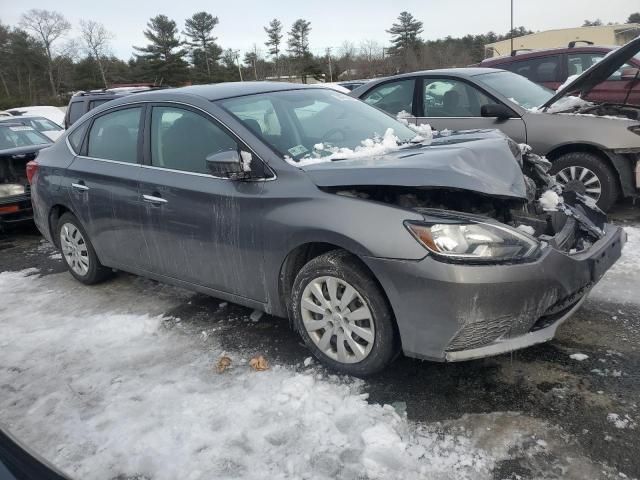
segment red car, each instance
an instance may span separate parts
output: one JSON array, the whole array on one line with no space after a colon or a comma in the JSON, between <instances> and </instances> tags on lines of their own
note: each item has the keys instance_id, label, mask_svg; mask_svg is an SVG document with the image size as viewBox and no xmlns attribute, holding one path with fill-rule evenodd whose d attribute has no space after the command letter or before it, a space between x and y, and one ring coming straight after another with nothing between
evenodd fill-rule
<instances>
[{"instance_id":1,"label":"red car","mask_svg":"<svg viewBox=\"0 0 640 480\"><path fill-rule=\"evenodd\" d=\"M578 75L599 61L617 47L606 47L589 45L577 47L575 42L571 42L567 48L563 48L529 51L515 51L509 56L496 57L486 59L475 66L497 68L511 71L526 77L530 80L555 90L565 82L569 76ZM637 55L616 71L605 81L593 88L584 100L622 104L623 103L640 105L640 56Z\"/></svg>"}]
</instances>

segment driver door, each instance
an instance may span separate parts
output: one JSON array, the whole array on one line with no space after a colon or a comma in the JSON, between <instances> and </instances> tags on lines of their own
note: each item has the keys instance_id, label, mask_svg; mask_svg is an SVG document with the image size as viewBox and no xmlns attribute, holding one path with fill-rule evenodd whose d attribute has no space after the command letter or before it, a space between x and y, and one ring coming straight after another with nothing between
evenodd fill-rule
<instances>
[{"instance_id":1,"label":"driver door","mask_svg":"<svg viewBox=\"0 0 640 480\"><path fill-rule=\"evenodd\" d=\"M145 133L145 159L139 184L139 194L143 204L144 236L147 247L147 267L150 272L213 289L261 301L265 300L264 286L257 272L262 271L262 238L261 203L262 183L258 181L239 181L213 176L208 169L206 159L209 155L230 150L241 151L242 145L232 133L213 119L187 106L171 104L154 104L148 110ZM253 162L261 162L255 156Z\"/></svg>"}]
</instances>

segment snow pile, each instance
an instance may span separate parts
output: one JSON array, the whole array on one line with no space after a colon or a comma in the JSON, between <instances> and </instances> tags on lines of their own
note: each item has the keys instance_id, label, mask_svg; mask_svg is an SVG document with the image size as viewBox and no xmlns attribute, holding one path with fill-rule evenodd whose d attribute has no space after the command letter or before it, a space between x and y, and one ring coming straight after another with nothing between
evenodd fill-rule
<instances>
[{"instance_id":1,"label":"snow pile","mask_svg":"<svg viewBox=\"0 0 640 480\"><path fill-rule=\"evenodd\" d=\"M613 424L616 428L621 429L636 429L636 424L630 416L626 414L624 415L620 415L616 413L609 413L607 416L607 421Z\"/></svg>"},{"instance_id":2,"label":"snow pile","mask_svg":"<svg viewBox=\"0 0 640 480\"><path fill-rule=\"evenodd\" d=\"M556 90L556 92L560 91L572 82L577 78L578 78L579 74L576 74L568 76L564 83L561 84Z\"/></svg>"},{"instance_id":3,"label":"snow pile","mask_svg":"<svg viewBox=\"0 0 640 480\"><path fill-rule=\"evenodd\" d=\"M291 164L298 167L338 160L380 156L400 149L404 146L399 141L392 128L388 128L382 137L378 136L362 140L361 144L352 149L345 147L337 147L320 143L315 145L312 156L305 156L297 162L288 157L284 158ZM330 155L323 155L324 152L330 152Z\"/></svg>"},{"instance_id":4,"label":"snow pile","mask_svg":"<svg viewBox=\"0 0 640 480\"><path fill-rule=\"evenodd\" d=\"M411 141L416 142L424 143L428 144L432 142L434 134L438 134L438 132L433 130L429 124L422 124L418 125L409 123L408 118L415 118L411 114L403 110L396 115L397 120L413 130L419 134Z\"/></svg>"},{"instance_id":5,"label":"snow pile","mask_svg":"<svg viewBox=\"0 0 640 480\"><path fill-rule=\"evenodd\" d=\"M580 353L570 354L570 358L577 361L583 361L589 358L589 356L585 354Z\"/></svg>"},{"instance_id":6,"label":"snow pile","mask_svg":"<svg viewBox=\"0 0 640 480\"><path fill-rule=\"evenodd\" d=\"M555 191L551 190L547 190L542 194L538 200L542 207L546 211L556 211L559 204L563 201L561 196L556 193Z\"/></svg>"},{"instance_id":7,"label":"snow pile","mask_svg":"<svg viewBox=\"0 0 640 480\"><path fill-rule=\"evenodd\" d=\"M232 367L218 374L214 365L223 352L214 335L186 334L184 323L165 318L162 313L186 300L181 291L126 276L96 287L81 286L66 273L39 277L32 271L0 273L0 289L4 296L0 308L0 385L8 386L0 397L0 421L15 435L74 478L148 478L156 480L186 478L191 480L214 478L273 479L296 478L331 479L382 478L491 479L495 459L464 432L452 435L413 425L391 407L369 404L361 381L325 375L312 367L303 374L275 365L265 372L253 372L240 354L228 353ZM507 457L509 448L518 448L519 437L513 437L496 451Z\"/></svg>"}]
</instances>

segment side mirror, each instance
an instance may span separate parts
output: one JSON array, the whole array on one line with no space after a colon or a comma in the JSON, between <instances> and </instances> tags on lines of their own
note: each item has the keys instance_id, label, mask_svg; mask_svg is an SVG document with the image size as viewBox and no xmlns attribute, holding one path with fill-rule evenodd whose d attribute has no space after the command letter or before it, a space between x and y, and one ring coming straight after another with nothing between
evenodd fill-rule
<instances>
[{"instance_id":1,"label":"side mirror","mask_svg":"<svg viewBox=\"0 0 640 480\"><path fill-rule=\"evenodd\" d=\"M622 70L621 75L621 80L625 80L626 81L640 79L640 69L636 68L626 68Z\"/></svg>"},{"instance_id":2,"label":"side mirror","mask_svg":"<svg viewBox=\"0 0 640 480\"><path fill-rule=\"evenodd\" d=\"M244 180L250 176L250 170L251 154L247 152L239 152L235 150L228 150L211 154L206 157L207 166L212 175L229 178L235 180Z\"/></svg>"},{"instance_id":3,"label":"side mirror","mask_svg":"<svg viewBox=\"0 0 640 480\"><path fill-rule=\"evenodd\" d=\"M484 117L496 118L499 120L503 120L516 117L514 113L511 109L506 106L502 104L487 104L481 106L481 116Z\"/></svg>"}]
</instances>

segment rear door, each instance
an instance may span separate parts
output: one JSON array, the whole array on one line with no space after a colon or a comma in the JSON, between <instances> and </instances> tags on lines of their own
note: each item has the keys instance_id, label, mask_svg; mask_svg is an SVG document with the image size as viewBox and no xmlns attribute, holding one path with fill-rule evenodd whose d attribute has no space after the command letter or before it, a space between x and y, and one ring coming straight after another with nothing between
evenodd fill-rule
<instances>
[{"instance_id":1,"label":"rear door","mask_svg":"<svg viewBox=\"0 0 640 480\"><path fill-rule=\"evenodd\" d=\"M139 196L143 202L145 243L148 247L150 270L155 273L191 283L261 301L265 300L264 286L261 275L263 259L262 245L261 196L264 185L259 181L240 181L215 177L208 172L206 156L223 151L245 149L232 133L207 114L189 106L157 103L150 106L147 116L148 127L145 132L145 165L139 183ZM253 164L252 171L259 170Z\"/></svg>"},{"instance_id":2,"label":"rear door","mask_svg":"<svg viewBox=\"0 0 640 480\"><path fill-rule=\"evenodd\" d=\"M481 117L481 106L499 102L473 84L458 78L431 76L424 76L418 84L419 93L416 120L418 124L428 123L436 130L499 129L517 142L526 143L526 129L523 120L519 117L501 120L493 117Z\"/></svg>"},{"instance_id":3,"label":"rear door","mask_svg":"<svg viewBox=\"0 0 640 480\"><path fill-rule=\"evenodd\" d=\"M110 266L141 268L145 267L145 250L141 224L142 206L138 191L138 182L141 166L142 130L145 106L138 104L110 110L82 125L69 136L69 142L78 154L66 171L66 185L74 211L85 228L102 262Z\"/></svg>"}]
</instances>

